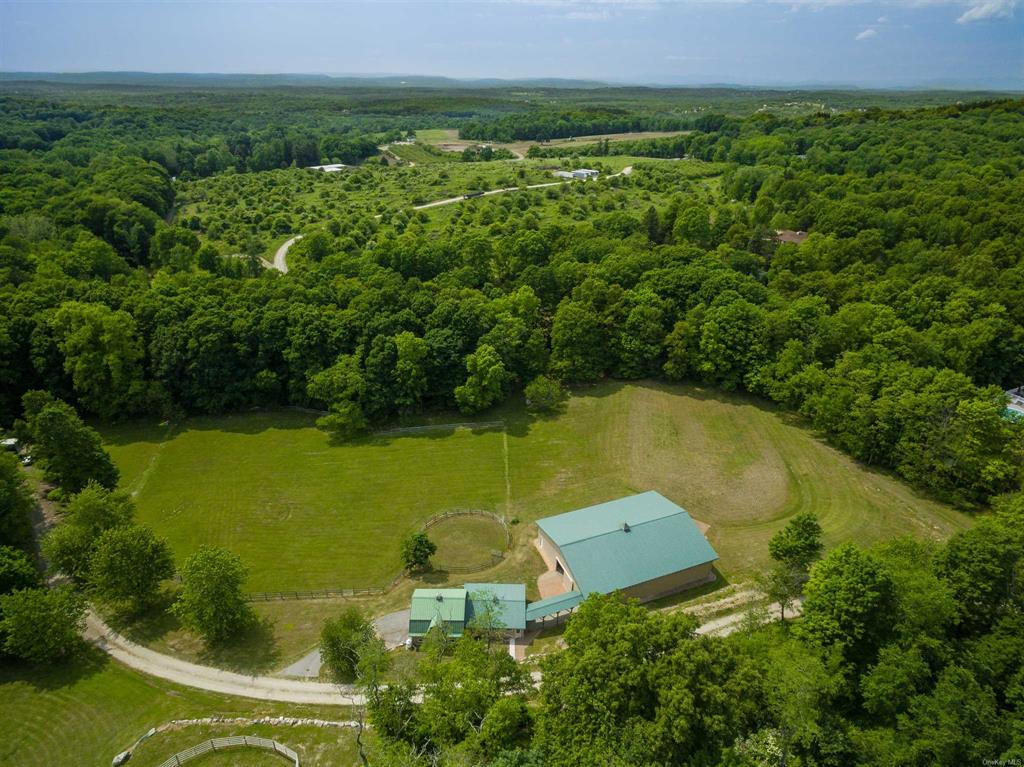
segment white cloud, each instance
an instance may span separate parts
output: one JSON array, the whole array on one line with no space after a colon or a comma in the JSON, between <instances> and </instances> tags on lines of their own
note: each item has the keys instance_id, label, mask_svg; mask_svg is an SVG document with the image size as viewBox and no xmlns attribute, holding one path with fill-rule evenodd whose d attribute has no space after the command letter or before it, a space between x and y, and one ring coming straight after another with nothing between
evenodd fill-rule
<instances>
[{"instance_id":1,"label":"white cloud","mask_svg":"<svg viewBox=\"0 0 1024 767\"><path fill-rule=\"evenodd\" d=\"M958 23L964 24L987 19L1011 17L1019 0L971 0L968 9L957 19Z\"/></svg>"},{"instance_id":2,"label":"white cloud","mask_svg":"<svg viewBox=\"0 0 1024 767\"><path fill-rule=\"evenodd\" d=\"M863 41L868 40L877 36L877 30L871 28L867 28L862 31L856 35L854 39L857 41Z\"/></svg>"},{"instance_id":3,"label":"white cloud","mask_svg":"<svg viewBox=\"0 0 1024 767\"><path fill-rule=\"evenodd\" d=\"M819 10L832 7L869 4L878 0L482 0L486 2L507 3L557 8L565 11L564 17L578 19L603 19L621 12L640 10L648 11L671 5L745 5L759 2L787 5L792 13L802 9ZM933 6L946 6L963 10L957 20L961 24L990 19L1011 17L1024 0L886 0L889 7L912 9ZM890 18L883 15L877 19L877 24L887 24Z\"/></svg>"},{"instance_id":4,"label":"white cloud","mask_svg":"<svg viewBox=\"0 0 1024 767\"><path fill-rule=\"evenodd\" d=\"M574 20L604 21L610 18L610 13L606 10L598 10L574 10L564 14L564 18Z\"/></svg>"}]
</instances>

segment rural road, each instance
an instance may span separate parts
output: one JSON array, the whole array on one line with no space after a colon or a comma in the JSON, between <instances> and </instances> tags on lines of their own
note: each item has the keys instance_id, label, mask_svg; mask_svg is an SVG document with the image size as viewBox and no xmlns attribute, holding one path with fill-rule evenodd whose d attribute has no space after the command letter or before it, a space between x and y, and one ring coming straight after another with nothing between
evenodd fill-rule
<instances>
[{"instance_id":1,"label":"rural road","mask_svg":"<svg viewBox=\"0 0 1024 767\"><path fill-rule=\"evenodd\" d=\"M114 631L90 609L86 617L85 638L117 661L134 670L179 684L216 693L286 703L330 705L363 705L366 699L350 685L336 685L315 681L263 676L250 676L193 663L162 654L141 646ZM741 628L745 615L741 612L719 617L702 624L697 630L698 635L725 636ZM780 608L776 603L767 607L772 620ZM799 614L799 603L790 608L790 615ZM541 678L538 672L531 673L535 683L539 683Z\"/></svg>"},{"instance_id":2,"label":"rural road","mask_svg":"<svg viewBox=\"0 0 1024 767\"><path fill-rule=\"evenodd\" d=\"M296 235L285 242L278 248L275 254L273 262L273 268L283 273L288 273L288 268L286 260L287 253L291 246L297 241L302 239L303 235Z\"/></svg>"},{"instance_id":3,"label":"rural road","mask_svg":"<svg viewBox=\"0 0 1024 767\"><path fill-rule=\"evenodd\" d=\"M288 272L286 257L289 249L295 242L302 238L302 235L296 235L282 244L276 251L272 267L283 274ZM486 191L481 196L488 196L527 189L537 189L563 185L572 182L569 180L529 185L522 187L509 187ZM461 202L466 199L464 195L438 200L416 206L413 206L413 210L423 210ZM607 176L606 178L631 175L634 166L624 166L623 171Z\"/></svg>"}]
</instances>

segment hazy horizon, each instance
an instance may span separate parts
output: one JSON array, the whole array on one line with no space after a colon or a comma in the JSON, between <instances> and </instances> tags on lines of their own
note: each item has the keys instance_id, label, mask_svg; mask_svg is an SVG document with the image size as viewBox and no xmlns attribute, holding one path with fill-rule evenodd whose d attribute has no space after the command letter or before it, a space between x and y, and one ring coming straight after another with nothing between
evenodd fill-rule
<instances>
[{"instance_id":1,"label":"hazy horizon","mask_svg":"<svg viewBox=\"0 0 1024 767\"><path fill-rule=\"evenodd\" d=\"M11 72L139 72L197 74L329 74L337 76L432 76L459 79L585 79L617 84L786 86L1020 88L1024 85L1024 28L1017 0L763 0L499 0L318 2L6 2L0 5L0 70Z\"/></svg>"}]
</instances>

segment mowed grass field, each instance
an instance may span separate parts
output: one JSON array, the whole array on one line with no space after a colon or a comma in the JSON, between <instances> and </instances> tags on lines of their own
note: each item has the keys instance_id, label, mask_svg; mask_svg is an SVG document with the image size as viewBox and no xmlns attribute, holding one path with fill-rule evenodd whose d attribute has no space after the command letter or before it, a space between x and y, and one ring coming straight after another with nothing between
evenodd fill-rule
<instances>
[{"instance_id":1,"label":"mowed grass field","mask_svg":"<svg viewBox=\"0 0 1024 767\"><path fill-rule=\"evenodd\" d=\"M563 417L535 422L521 438L510 437L511 483L515 510L531 519L593 504L629 493L656 490L688 510L693 517L711 525L708 537L720 556L719 569L730 579L750 575L768 563L767 540L795 514L808 509L819 515L828 546L847 540L867 545L903 534L938 540L970 525L970 518L946 505L924 498L893 477L864 467L823 442L793 418L754 398L690 386L606 383L573 396Z\"/></svg>"},{"instance_id":2,"label":"mowed grass field","mask_svg":"<svg viewBox=\"0 0 1024 767\"><path fill-rule=\"evenodd\" d=\"M236 551L250 568L249 590L264 591L383 585L399 571L399 540L431 516L450 509L477 508L517 516L522 524L514 528L518 548L528 545L527 522L647 489L658 490L710 526L709 538L720 555L719 569L729 580L751 574L767 562L767 539L801 509L818 513L829 545L848 540L869 544L904 534L940 539L971 524L968 516L920 496L896 479L862 466L828 446L794 420L755 399L691 386L607 383L577 391L559 416L533 419L515 402L481 416L482 421L504 420L505 428L447 429L391 433L335 447L313 425L313 417L292 411L189 420L175 431L135 424L105 430L108 447L122 471L122 484L136 495L140 520L168 538L179 559L206 542ZM529 570L540 560L526 557L521 564Z\"/></svg>"},{"instance_id":3,"label":"mowed grass field","mask_svg":"<svg viewBox=\"0 0 1024 767\"><path fill-rule=\"evenodd\" d=\"M122 472L122 485L135 495L139 520L168 538L179 560L203 544L221 545L237 553L250 568L248 588L255 591L381 586L400 570L399 541L429 518L446 510L470 508L501 512L506 497L502 432L494 429L464 429L390 434L333 447L326 434L314 428L314 415L286 411L190 420L172 433L160 426L149 430L137 424L104 430L108 448Z\"/></svg>"},{"instance_id":4,"label":"mowed grass field","mask_svg":"<svg viewBox=\"0 0 1024 767\"><path fill-rule=\"evenodd\" d=\"M428 528L428 534L437 546L437 550L431 560L438 567L442 568L446 566L461 567L475 566L490 561L493 552L505 552L507 545L506 533L500 522L491 517L481 516L460 516L445 519Z\"/></svg>"},{"instance_id":5,"label":"mowed grass field","mask_svg":"<svg viewBox=\"0 0 1024 767\"><path fill-rule=\"evenodd\" d=\"M21 669L0 664L0 765L7 767L108 767L114 756L125 749L150 728L173 720L216 716L258 718L264 716L286 716L346 721L352 716L346 708L275 704L202 692L131 672L91 649L84 658L69 665L46 669ZM255 734L280 740L300 753L303 765L353 765L357 762L352 731L312 727L221 725L213 727L191 727L156 735L142 746L130 763L142 767L154 767L177 751L214 736L233 734ZM224 761L210 760L210 765L261 764L259 752L235 751ZM205 759L194 764L207 765Z\"/></svg>"}]
</instances>

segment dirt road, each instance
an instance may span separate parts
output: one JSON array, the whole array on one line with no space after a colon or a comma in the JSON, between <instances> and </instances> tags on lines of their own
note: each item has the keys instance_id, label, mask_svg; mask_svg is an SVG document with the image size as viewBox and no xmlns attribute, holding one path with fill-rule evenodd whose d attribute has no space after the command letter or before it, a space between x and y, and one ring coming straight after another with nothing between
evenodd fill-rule
<instances>
[{"instance_id":1,"label":"dirt road","mask_svg":"<svg viewBox=\"0 0 1024 767\"><path fill-rule=\"evenodd\" d=\"M283 273L288 273L286 257L289 249L297 240L302 239L302 235L298 235L283 243L277 250L271 267ZM494 195L517 191L524 189L538 189L563 185L572 181L567 180L529 185L522 187L509 187L486 191L477 197ZM434 201L413 207L413 210L423 210L446 205L458 203L468 199L464 194L454 197ZM620 176L629 176L633 170L633 166L626 166L619 172L605 177L610 178ZM381 218L380 213L374 218Z\"/></svg>"},{"instance_id":2,"label":"dirt road","mask_svg":"<svg viewBox=\"0 0 1024 767\"><path fill-rule=\"evenodd\" d=\"M105 624L91 609L87 614L87 622L84 636L111 657L134 670L183 685L217 693L287 703L331 705L362 705L366 700L351 685L333 685L321 682L264 676L249 676L193 663L162 654L141 646L122 636ZM746 614L739 612L719 617L705 623L696 630L699 635L726 636L741 628ZM768 606L770 620L778 616L778 605ZM791 616L799 614L800 606L798 602L788 611ZM539 683L541 678L539 672L533 672L534 683ZM713 609L715 603L709 603L706 608Z\"/></svg>"},{"instance_id":3,"label":"dirt road","mask_svg":"<svg viewBox=\"0 0 1024 767\"><path fill-rule=\"evenodd\" d=\"M133 642L114 631L90 610L87 615L85 637L113 658L134 670L183 685L218 693L270 701L303 704L338 705L361 705L366 701L351 688L313 681L302 681L262 676L249 676L188 662L152 651Z\"/></svg>"},{"instance_id":4,"label":"dirt road","mask_svg":"<svg viewBox=\"0 0 1024 767\"><path fill-rule=\"evenodd\" d=\"M302 239L303 235L296 235L282 244L275 253L273 264L273 268L283 273L288 273L288 268L286 260L287 253L291 246L297 241Z\"/></svg>"}]
</instances>

